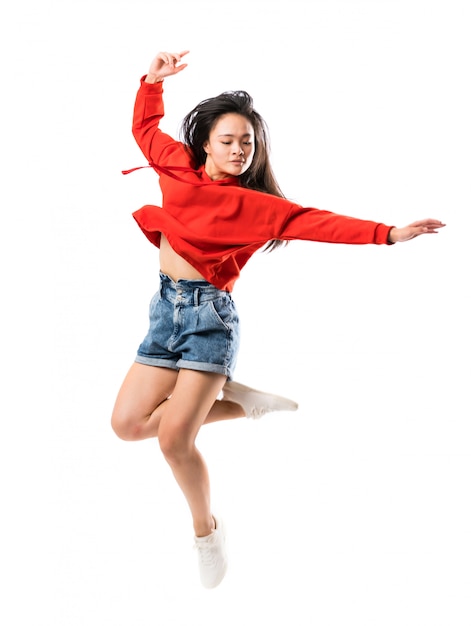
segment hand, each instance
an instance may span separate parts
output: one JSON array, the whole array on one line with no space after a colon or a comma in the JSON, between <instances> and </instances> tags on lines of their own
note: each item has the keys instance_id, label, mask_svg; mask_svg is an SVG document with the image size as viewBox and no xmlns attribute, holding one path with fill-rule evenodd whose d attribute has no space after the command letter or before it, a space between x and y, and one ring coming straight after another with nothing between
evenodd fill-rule
<instances>
[{"instance_id":1,"label":"hand","mask_svg":"<svg viewBox=\"0 0 471 626\"><path fill-rule=\"evenodd\" d=\"M178 73L188 66L184 63L177 66L176 64L180 62L182 57L188 54L188 50L179 53L163 52L159 52L150 65L149 72L146 77L145 82L152 83L158 82L164 79L164 78Z\"/></svg>"},{"instance_id":2,"label":"hand","mask_svg":"<svg viewBox=\"0 0 471 626\"><path fill-rule=\"evenodd\" d=\"M436 234L440 228L442 228L446 225L435 219L424 219L413 223L408 226L401 228L392 228L389 233L388 240L390 243L403 242L407 241L424 234Z\"/></svg>"}]
</instances>

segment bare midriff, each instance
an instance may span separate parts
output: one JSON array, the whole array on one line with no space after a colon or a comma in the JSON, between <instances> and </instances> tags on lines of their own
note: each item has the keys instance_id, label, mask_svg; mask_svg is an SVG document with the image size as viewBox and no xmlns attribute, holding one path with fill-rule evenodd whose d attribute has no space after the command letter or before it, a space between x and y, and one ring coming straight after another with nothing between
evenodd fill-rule
<instances>
[{"instance_id":1,"label":"bare midriff","mask_svg":"<svg viewBox=\"0 0 471 626\"><path fill-rule=\"evenodd\" d=\"M193 280L205 280L203 276L189 263L185 259L175 252L164 235L162 233L160 243L160 268L161 272L167 275L175 282L180 279Z\"/></svg>"}]
</instances>

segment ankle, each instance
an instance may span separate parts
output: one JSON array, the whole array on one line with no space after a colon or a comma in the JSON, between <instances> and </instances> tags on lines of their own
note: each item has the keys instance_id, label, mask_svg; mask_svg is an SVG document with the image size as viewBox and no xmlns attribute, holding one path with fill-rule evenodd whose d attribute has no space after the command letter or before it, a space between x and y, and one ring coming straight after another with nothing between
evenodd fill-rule
<instances>
[{"instance_id":1,"label":"ankle","mask_svg":"<svg viewBox=\"0 0 471 626\"><path fill-rule=\"evenodd\" d=\"M194 523L194 529L196 538L203 538L211 535L213 531L216 527L216 523L214 518L211 514L209 521Z\"/></svg>"},{"instance_id":2,"label":"ankle","mask_svg":"<svg viewBox=\"0 0 471 626\"><path fill-rule=\"evenodd\" d=\"M232 418L244 417L246 416L246 412L243 406L239 403L232 400L225 399L223 398L220 402L224 405L224 409L228 416Z\"/></svg>"}]
</instances>

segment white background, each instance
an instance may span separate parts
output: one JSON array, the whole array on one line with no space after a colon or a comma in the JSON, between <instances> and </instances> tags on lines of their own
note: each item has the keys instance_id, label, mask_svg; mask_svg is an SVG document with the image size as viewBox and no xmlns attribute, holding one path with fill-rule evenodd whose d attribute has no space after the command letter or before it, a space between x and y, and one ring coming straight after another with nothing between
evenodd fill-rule
<instances>
[{"instance_id":1,"label":"white background","mask_svg":"<svg viewBox=\"0 0 471 626\"><path fill-rule=\"evenodd\" d=\"M314 0L310 2L89 0L32 2L19 0L1 11L1 161L2 373L0 621L7 626L217 626L281 624L301 626L469 626L471 622L470 289L469 272L471 104L469 78L471 11L467 0ZM148 169L123 177L120 170L146 164L129 130L138 82L157 50L191 50L186 71L166 82L166 131L176 136L181 118L200 100L228 89L247 89L270 127L274 168L285 194L298 203L401 226L428 216L448 223L442 232L401 245L354 247L295 242L271 255L258 254L249 262L235 291L244 329L236 380L298 399L300 411L206 427L198 440L211 472L214 510L224 516L229 530L230 570L219 588L208 592L199 586L190 515L154 440L131 445L116 439L108 423L116 393L147 327L147 307L157 282L157 253L140 232L130 214L145 203L160 203L156 174Z\"/></svg>"}]
</instances>

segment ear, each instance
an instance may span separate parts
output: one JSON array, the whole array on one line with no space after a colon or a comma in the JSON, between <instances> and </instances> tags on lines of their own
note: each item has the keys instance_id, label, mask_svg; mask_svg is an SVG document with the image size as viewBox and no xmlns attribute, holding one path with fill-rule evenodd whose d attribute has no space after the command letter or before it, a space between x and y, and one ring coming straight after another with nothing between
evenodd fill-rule
<instances>
[{"instance_id":1,"label":"ear","mask_svg":"<svg viewBox=\"0 0 471 626\"><path fill-rule=\"evenodd\" d=\"M207 153L205 154L209 154L209 142L207 139L203 144L203 150Z\"/></svg>"}]
</instances>

